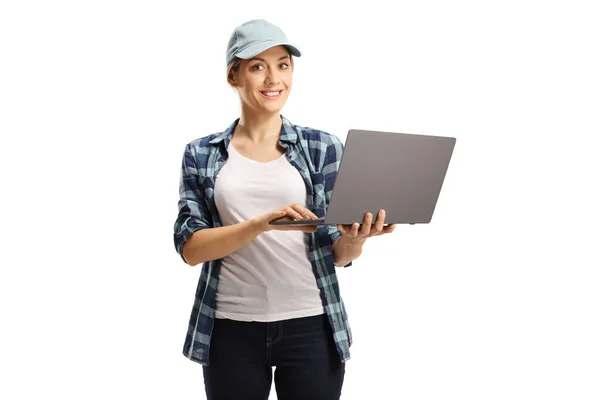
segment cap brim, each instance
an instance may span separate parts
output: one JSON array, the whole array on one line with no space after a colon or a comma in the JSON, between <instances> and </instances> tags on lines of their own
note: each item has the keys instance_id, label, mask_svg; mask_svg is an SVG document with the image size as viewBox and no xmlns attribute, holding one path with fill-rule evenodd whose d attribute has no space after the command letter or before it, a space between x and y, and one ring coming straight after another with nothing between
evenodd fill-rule
<instances>
[{"instance_id":1,"label":"cap brim","mask_svg":"<svg viewBox=\"0 0 600 400\"><path fill-rule=\"evenodd\" d=\"M291 54L296 57L300 57L302 53L299 48L295 45L291 43L287 42L264 42L260 43L257 43L250 46L235 55L239 58L244 59L248 59L252 58L256 56L264 51L273 47L282 45L289 49Z\"/></svg>"}]
</instances>

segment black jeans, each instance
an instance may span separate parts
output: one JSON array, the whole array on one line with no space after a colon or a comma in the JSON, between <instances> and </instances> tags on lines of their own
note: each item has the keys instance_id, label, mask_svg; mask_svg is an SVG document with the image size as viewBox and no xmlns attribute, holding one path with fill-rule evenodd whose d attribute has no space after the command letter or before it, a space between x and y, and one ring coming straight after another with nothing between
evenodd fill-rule
<instances>
[{"instance_id":1,"label":"black jeans","mask_svg":"<svg viewBox=\"0 0 600 400\"><path fill-rule=\"evenodd\" d=\"M340 398L345 371L345 364L341 362L334 343L331 329L326 314L274 322L242 322L216 318L213 331L208 366L203 367L205 389L208 400L267 400L270 392L273 378L272 367L276 367L274 374L275 387L278 400L336 400Z\"/></svg>"}]
</instances>

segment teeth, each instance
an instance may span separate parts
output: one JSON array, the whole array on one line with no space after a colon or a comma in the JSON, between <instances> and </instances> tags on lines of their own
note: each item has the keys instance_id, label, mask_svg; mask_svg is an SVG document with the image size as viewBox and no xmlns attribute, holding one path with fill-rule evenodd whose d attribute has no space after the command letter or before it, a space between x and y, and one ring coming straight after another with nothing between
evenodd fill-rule
<instances>
[{"instance_id":1,"label":"teeth","mask_svg":"<svg viewBox=\"0 0 600 400\"><path fill-rule=\"evenodd\" d=\"M267 96L277 96L280 92L278 91L276 92L262 92Z\"/></svg>"}]
</instances>

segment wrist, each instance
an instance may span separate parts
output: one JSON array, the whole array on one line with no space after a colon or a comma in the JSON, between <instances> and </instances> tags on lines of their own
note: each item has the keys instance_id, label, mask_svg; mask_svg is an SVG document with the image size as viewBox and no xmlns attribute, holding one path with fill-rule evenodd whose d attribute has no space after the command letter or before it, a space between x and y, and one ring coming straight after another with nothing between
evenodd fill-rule
<instances>
[{"instance_id":1,"label":"wrist","mask_svg":"<svg viewBox=\"0 0 600 400\"><path fill-rule=\"evenodd\" d=\"M334 258L334 264L337 266L343 266L358 258L362 253L364 241L362 240L355 240L352 238L344 236L341 236L333 245L332 249Z\"/></svg>"},{"instance_id":2,"label":"wrist","mask_svg":"<svg viewBox=\"0 0 600 400\"><path fill-rule=\"evenodd\" d=\"M256 217L246 221L248 228L255 236L258 236L266 231L262 223Z\"/></svg>"}]
</instances>

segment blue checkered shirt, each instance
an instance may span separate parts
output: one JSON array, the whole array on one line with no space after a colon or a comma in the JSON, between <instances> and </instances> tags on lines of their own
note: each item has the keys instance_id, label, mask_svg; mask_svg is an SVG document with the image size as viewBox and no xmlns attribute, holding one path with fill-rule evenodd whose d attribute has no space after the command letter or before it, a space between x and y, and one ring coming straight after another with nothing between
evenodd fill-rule
<instances>
[{"instance_id":1,"label":"blue checkered shirt","mask_svg":"<svg viewBox=\"0 0 600 400\"><path fill-rule=\"evenodd\" d=\"M199 138L187 144L182 158L178 213L174 226L174 245L183 260L182 249L185 242L193 233L202 229L222 226L214 198L215 178L228 159L227 148L239 119L237 119L224 131ZM306 206L320 218L324 217L329 203L344 147L340 140L334 135L321 131L291 124L285 117L281 116L282 122L279 143L286 151L287 160L299 171L308 189ZM349 349L353 340L343 300L340 294L331 245L342 235L336 226L319 226L316 232L306 233L309 257L324 307L333 331L334 339L341 361L345 363L350 357ZM216 293L222 259L203 262L182 353L188 358L203 365L209 365L209 352L214 321Z\"/></svg>"}]
</instances>

